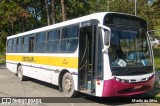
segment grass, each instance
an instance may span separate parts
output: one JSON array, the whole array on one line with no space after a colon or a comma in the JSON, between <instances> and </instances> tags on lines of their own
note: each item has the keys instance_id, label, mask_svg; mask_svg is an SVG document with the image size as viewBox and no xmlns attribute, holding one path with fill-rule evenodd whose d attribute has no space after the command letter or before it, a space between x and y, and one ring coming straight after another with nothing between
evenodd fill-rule
<instances>
[{"instance_id":1,"label":"grass","mask_svg":"<svg viewBox=\"0 0 160 106\"><path fill-rule=\"evenodd\" d=\"M154 55L154 59L155 69L156 71L160 71L160 46L159 48L155 48L153 49ZM153 94L155 98L159 97L158 98L160 97L160 85L155 84L153 91L152 93L151 91L152 96Z\"/></svg>"},{"instance_id":2,"label":"grass","mask_svg":"<svg viewBox=\"0 0 160 106\"><path fill-rule=\"evenodd\" d=\"M156 70L160 71L160 46L159 48L155 48L153 49L154 55L155 68Z\"/></svg>"},{"instance_id":3,"label":"grass","mask_svg":"<svg viewBox=\"0 0 160 106\"><path fill-rule=\"evenodd\" d=\"M0 55L0 64L3 63L5 63L5 55Z\"/></svg>"}]
</instances>

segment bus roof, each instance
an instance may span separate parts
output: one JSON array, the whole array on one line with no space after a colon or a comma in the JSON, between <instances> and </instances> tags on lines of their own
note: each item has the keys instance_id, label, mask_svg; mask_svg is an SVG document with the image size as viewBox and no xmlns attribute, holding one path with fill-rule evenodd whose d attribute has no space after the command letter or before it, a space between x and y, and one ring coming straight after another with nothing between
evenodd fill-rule
<instances>
[{"instance_id":1,"label":"bus roof","mask_svg":"<svg viewBox=\"0 0 160 106\"><path fill-rule=\"evenodd\" d=\"M69 20L62 22L47 26L39 28L25 32L21 33L11 36L7 37L7 39L18 37L26 35L28 35L36 33L45 31L50 30L56 28L54 29L66 26L71 25L82 22L90 20L95 19L99 20L100 23L103 23L103 19L106 14L110 13L121 14L128 15L136 17L138 17L130 14L115 12L98 12L100 13L95 13L88 15L84 16ZM141 18L140 16L139 18Z\"/></svg>"}]
</instances>

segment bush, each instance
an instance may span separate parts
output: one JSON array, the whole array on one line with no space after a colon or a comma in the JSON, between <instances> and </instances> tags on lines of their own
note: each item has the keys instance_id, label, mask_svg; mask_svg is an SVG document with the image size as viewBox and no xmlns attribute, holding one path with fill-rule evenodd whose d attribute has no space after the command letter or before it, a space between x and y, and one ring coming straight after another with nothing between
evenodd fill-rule
<instances>
[{"instance_id":1,"label":"bush","mask_svg":"<svg viewBox=\"0 0 160 106\"><path fill-rule=\"evenodd\" d=\"M159 71L160 71L160 48L155 48L153 49L154 57L155 69Z\"/></svg>"}]
</instances>

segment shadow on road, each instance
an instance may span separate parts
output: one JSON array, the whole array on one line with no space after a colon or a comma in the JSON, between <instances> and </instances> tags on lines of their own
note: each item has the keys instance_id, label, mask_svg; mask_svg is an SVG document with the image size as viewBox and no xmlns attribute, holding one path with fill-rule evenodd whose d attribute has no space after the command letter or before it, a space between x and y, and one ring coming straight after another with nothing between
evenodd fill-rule
<instances>
[{"instance_id":1,"label":"shadow on road","mask_svg":"<svg viewBox=\"0 0 160 106\"><path fill-rule=\"evenodd\" d=\"M32 82L45 86L56 90L59 90L59 87L50 83L45 82L35 79L30 78L29 80Z\"/></svg>"},{"instance_id":2,"label":"shadow on road","mask_svg":"<svg viewBox=\"0 0 160 106\"><path fill-rule=\"evenodd\" d=\"M5 63L0 63L0 69L6 69L6 67Z\"/></svg>"}]
</instances>

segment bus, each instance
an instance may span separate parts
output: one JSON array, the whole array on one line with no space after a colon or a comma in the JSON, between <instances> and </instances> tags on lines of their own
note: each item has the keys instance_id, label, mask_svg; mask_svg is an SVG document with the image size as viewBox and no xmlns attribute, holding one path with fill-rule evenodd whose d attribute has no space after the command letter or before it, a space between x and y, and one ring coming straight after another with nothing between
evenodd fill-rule
<instances>
[{"instance_id":1,"label":"bus","mask_svg":"<svg viewBox=\"0 0 160 106\"><path fill-rule=\"evenodd\" d=\"M100 12L85 16L48 26L29 31L11 36L7 37L6 62L6 67L12 72L16 74L21 81L25 80L26 77L28 77L36 79L56 85L59 87L60 91L62 91L66 97L74 97L79 92L99 97L127 96L144 93L152 89L154 84L155 78L155 74L153 53L152 49L149 35L147 35L147 21L140 17L127 14L123 13L111 12Z\"/></svg>"}]
</instances>

